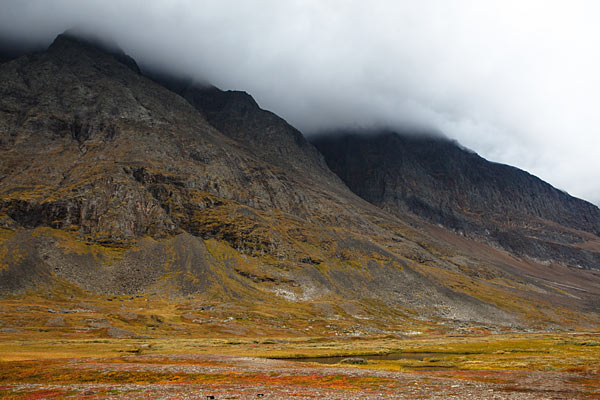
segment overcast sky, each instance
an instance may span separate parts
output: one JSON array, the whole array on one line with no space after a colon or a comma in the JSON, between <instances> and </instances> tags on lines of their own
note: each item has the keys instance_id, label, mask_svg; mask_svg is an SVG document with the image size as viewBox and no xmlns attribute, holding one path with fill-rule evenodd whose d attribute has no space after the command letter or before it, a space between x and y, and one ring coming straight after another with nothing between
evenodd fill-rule
<instances>
[{"instance_id":1,"label":"overcast sky","mask_svg":"<svg viewBox=\"0 0 600 400\"><path fill-rule=\"evenodd\" d=\"M598 97L600 93L600 1L565 0L475 1L445 0L435 1L247 0L114 1L110 0L0 0L0 37L47 44L59 33L71 27L83 27L114 39L141 64L158 66L212 82L223 89L238 89L250 92L262 107L274 111L306 134L342 126L357 127L378 124L436 129L491 160L518 166L577 196L600 204L600 114Z\"/></svg>"}]
</instances>

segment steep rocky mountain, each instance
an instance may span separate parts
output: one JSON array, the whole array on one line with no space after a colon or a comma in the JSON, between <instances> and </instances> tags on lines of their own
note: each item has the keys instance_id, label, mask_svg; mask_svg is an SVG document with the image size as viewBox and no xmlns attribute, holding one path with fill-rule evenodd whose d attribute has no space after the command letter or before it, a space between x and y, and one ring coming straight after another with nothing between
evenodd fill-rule
<instances>
[{"instance_id":1,"label":"steep rocky mountain","mask_svg":"<svg viewBox=\"0 0 600 400\"><path fill-rule=\"evenodd\" d=\"M435 136L400 134L389 132L337 133L312 137L312 141L325 156L328 164L353 191L366 200L398 215L409 212L468 236L489 241L516 254L547 261L557 261L573 266L600 269L600 209L591 203L573 197L526 172L510 166L490 162L450 140Z\"/></svg>"},{"instance_id":2,"label":"steep rocky mountain","mask_svg":"<svg viewBox=\"0 0 600 400\"><path fill-rule=\"evenodd\" d=\"M266 324L282 325L273 315L297 321L331 321L380 331L419 326L441 327L462 324L490 324L496 326L588 326L596 323L600 289L600 276L592 271L575 270L560 264L544 265L465 238L413 214L393 213L372 198L374 205L352 192L326 164L322 155L299 132L277 116L260 108L249 94L145 75L133 60L113 45L102 45L68 34L59 36L47 50L0 63L0 295L15 296L33 292L58 296L67 289L79 296L110 294L156 294L176 301L185 295L259 314ZM578 234L588 228L583 221L571 229Z\"/></svg>"}]
</instances>

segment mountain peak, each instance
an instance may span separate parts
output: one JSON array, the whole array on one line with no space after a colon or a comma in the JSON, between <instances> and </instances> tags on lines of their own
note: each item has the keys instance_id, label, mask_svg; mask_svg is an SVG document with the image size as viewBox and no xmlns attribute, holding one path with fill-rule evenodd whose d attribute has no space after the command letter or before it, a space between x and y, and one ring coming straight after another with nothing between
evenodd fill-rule
<instances>
[{"instance_id":1,"label":"mountain peak","mask_svg":"<svg viewBox=\"0 0 600 400\"><path fill-rule=\"evenodd\" d=\"M52 54L64 54L72 50L79 52L84 51L99 52L107 54L113 57L118 61L140 75L141 72L139 67L134 59L123 51L116 42L90 34L80 30L70 29L58 35L48 49L48 52Z\"/></svg>"}]
</instances>

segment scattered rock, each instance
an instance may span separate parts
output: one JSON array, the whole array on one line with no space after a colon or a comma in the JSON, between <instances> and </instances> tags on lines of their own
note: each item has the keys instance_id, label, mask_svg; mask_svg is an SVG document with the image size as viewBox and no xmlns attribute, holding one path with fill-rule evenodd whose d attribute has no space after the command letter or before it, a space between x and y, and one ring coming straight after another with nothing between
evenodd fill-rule
<instances>
[{"instance_id":1,"label":"scattered rock","mask_svg":"<svg viewBox=\"0 0 600 400\"><path fill-rule=\"evenodd\" d=\"M140 316L141 315L134 313L125 311L115 314L121 319L127 321L132 321L137 320Z\"/></svg>"},{"instance_id":2,"label":"scattered rock","mask_svg":"<svg viewBox=\"0 0 600 400\"><path fill-rule=\"evenodd\" d=\"M62 317L54 317L56 318L52 318L47 321L46 325L50 327L64 327L66 324L66 322L64 318Z\"/></svg>"},{"instance_id":3,"label":"scattered rock","mask_svg":"<svg viewBox=\"0 0 600 400\"><path fill-rule=\"evenodd\" d=\"M181 318L185 320L189 320L193 321L197 319L199 317L196 315L191 313L181 314Z\"/></svg>"},{"instance_id":4,"label":"scattered rock","mask_svg":"<svg viewBox=\"0 0 600 400\"><path fill-rule=\"evenodd\" d=\"M88 313L93 312L92 310L81 308L77 308L73 309L66 309L59 311L62 313L68 314L75 313Z\"/></svg>"},{"instance_id":5,"label":"scattered rock","mask_svg":"<svg viewBox=\"0 0 600 400\"><path fill-rule=\"evenodd\" d=\"M112 338L133 338L138 336L134 333L127 330L111 326L112 327L109 327L107 331L107 335Z\"/></svg>"},{"instance_id":6,"label":"scattered rock","mask_svg":"<svg viewBox=\"0 0 600 400\"><path fill-rule=\"evenodd\" d=\"M86 312L98 312L101 310L97 307L89 304L83 303L81 303L77 305L79 309L86 310Z\"/></svg>"},{"instance_id":7,"label":"scattered rock","mask_svg":"<svg viewBox=\"0 0 600 400\"><path fill-rule=\"evenodd\" d=\"M14 328L0 328L0 333L17 333L22 332L22 330Z\"/></svg>"},{"instance_id":8,"label":"scattered rock","mask_svg":"<svg viewBox=\"0 0 600 400\"><path fill-rule=\"evenodd\" d=\"M164 322L163 318L157 315L151 315L151 319L156 322L160 324Z\"/></svg>"},{"instance_id":9,"label":"scattered rock","mask_svg":"<svg viewBox=\"0 0 600 400\"><path fill-rule=\"evenodd\" d=\"M108 320L104 319L98 320L88 320L90 319L86 320L88 326L92 328L101 329L112 327Z\"/></svg>"}]
</instances>

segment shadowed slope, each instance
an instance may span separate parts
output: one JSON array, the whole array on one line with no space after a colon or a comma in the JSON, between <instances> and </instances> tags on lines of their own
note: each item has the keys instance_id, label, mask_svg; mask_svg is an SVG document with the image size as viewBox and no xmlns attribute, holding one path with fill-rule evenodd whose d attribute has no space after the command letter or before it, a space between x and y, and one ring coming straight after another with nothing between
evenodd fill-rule
<instances>
[{"instance_id":1,"label":"shadowed slope","mask_svg":"<svg viewBox=\"0 0 600 400\"><path fill-rule=\"evenodd\" d=\"M490 162L444 138L400 135L391 132L367 133L362 134L342 133L313 137L312 141L325 156L328 164L353 191L366 200L394 213L412 212L432 222L441 224L469 236L488 240L516 254L588 268L600 268L600 247L592 245L600 243L600 209L589 203L570 196L522 170L509 166ZM588 249L583 248L588 243Z\"/></svg>"}]
</instances>

